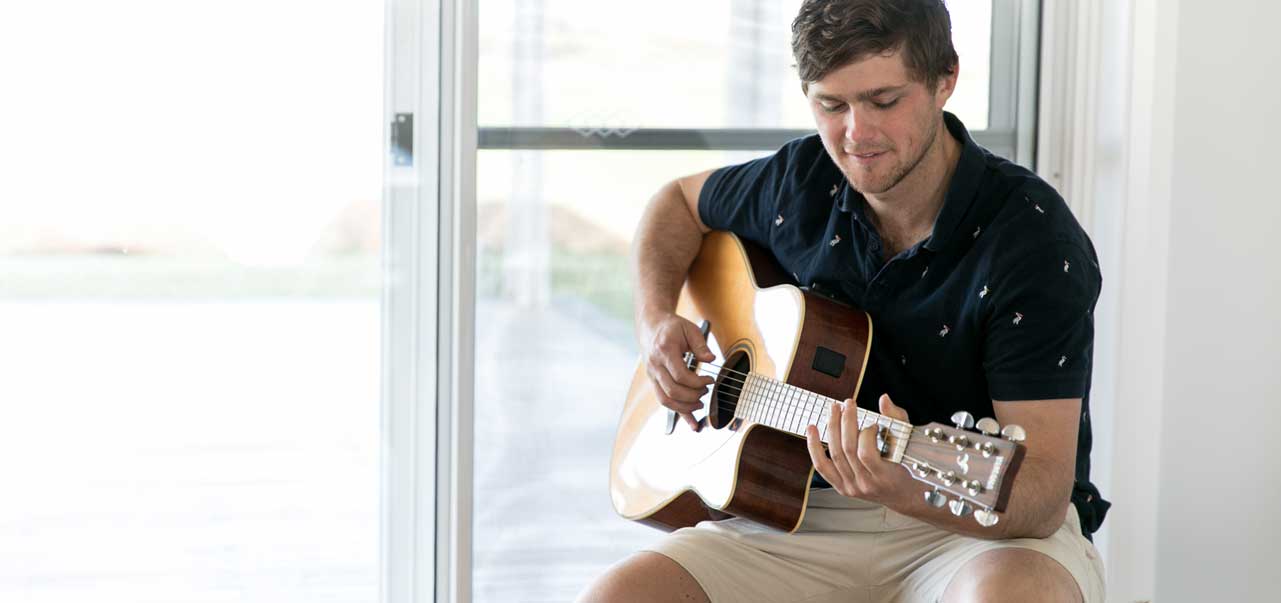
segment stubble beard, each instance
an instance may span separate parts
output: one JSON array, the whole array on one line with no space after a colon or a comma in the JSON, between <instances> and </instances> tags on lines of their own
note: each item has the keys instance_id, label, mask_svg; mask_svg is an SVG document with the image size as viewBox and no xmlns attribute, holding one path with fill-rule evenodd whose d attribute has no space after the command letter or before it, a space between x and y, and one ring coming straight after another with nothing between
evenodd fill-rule
<instances>
[{"instance_id":1,"label":"stubble beard","mask_svg":"<svg viewBox=\"0 0 1281 603\"><path fill-rule=\"evenodd\" d=\"M882 194L893 189L904 179L915 170L935 143L938 133L938 127L937 122L931 120L925 144L921 146L921 151L909 161L899 163L892 167L889 176L884 179L885 185L879 185L875 182L867 182L863 187L854 179L852 169L848 168L843 164L837 164L846 179L855 190L864 195L877 195Z\"/></svg>"}]
</instances>

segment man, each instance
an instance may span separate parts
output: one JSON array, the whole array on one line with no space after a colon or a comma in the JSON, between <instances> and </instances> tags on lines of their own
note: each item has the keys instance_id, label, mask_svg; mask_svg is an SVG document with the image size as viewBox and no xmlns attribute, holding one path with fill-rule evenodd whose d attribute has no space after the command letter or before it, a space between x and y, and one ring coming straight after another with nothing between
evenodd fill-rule
<instances>
[{"instance_id":1,"label":"man","mask_svg":"<svg viewBox=\"0 0 1281 603\"><path fill-rule=\"evenodd\" d=\"M1090 425L1088 411L1094 308L1101 282L1093 246L1056 192L1032 173L977 146L959 120L942 109L956 85L958 70L947 11L940 0L806 0L793 24L793 48L801 83L817 124L817 135L792 141L770 157L679 179L660 190L648 207L636 236L637 328L659 401L696 427L692 414L711 380L684 370L681 355L691 350L704 362L713 359L696 326L672 313L686 273L709 229L728 230L768 248L799 283L869 311L876 325L871 361L857 405L918 424L946 421L956 409L1025 427L1027 453L1001 521L990 529L927 505L924 486L876 453L874 428L860 431L852 409L835 408L829 427L831 449L825 453L811 427L808 448L822 483L816 483L801 530L789 535L738 518L685 528L613 567L582 594L583 601L1103 601L1103 567L1087 536L1098 528L1108 505L1089 481Z\"/></svg>"}]
</instances>

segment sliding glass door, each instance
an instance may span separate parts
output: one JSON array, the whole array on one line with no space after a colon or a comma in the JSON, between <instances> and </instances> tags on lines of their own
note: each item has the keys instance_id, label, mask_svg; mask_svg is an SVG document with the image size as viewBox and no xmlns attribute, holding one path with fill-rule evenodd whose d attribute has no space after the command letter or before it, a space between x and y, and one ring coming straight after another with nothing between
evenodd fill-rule
<instances>
[{"instance_id":1,"label":"sliding glass door","mask_svg":"<svg viewBox=\"0 0 1281 603\"><path fill-rule=\"evenodd\" d=\"M382 239L384 6L375 2L148 2L5 3L0 11L0 308L0 600L38 603L94 601L373 601L378 598Z\"/></svg>"}]
</instances>

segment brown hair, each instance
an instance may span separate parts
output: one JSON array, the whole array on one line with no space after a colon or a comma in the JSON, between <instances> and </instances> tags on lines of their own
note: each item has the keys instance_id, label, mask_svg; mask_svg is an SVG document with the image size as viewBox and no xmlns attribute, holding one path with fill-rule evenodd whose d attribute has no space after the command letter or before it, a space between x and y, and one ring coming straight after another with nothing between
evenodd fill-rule
<instances>
[{"instance_id":1,"label":"brown hair","mask_svg":"<svg viewBox=\"0 0 1281 603\"><path fill-rule=\"evenodd\" d=\"M792 24L792 48L803 90L807 90L808 84L819 80L838 68L869 56L902 50L906 66L914 80L924 82L932 91L940 78L954 72L958 58L952 43L950 17L942 0L805 0Z\"/></svg>"}]
</instances>

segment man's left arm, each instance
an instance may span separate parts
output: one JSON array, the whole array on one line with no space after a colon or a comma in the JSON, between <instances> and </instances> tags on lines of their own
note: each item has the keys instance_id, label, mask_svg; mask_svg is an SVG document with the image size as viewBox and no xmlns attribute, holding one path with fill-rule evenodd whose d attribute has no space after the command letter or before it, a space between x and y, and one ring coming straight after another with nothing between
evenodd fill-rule
<instances>
[{"instance_id":1,"label":"man's left arm","mask_svg":"<svg viewBox=\"0 0 1281 603\"><path fill-rule=\"evenodd\" d=\"M1007 507L996 526L983 527L970 515L958 518L945 509L927 505L923 495L929 488L912 478L905 467L885 460L876 448L876 427L872 425L858 432L856 414L835 407L829 426L830 456L823 453L816 429L812 428L808 438L811 456L819 473L841 494L882 504L893 510L950 531L984 539L1044 538L1054 533L1063 522L1073 486L1077 430L1080 414L1080 399L1029 401L993 401L996 418L1002 425L1017 424L1027 431L1026 455L1016 475ZM892 403L888 396L881 396L881 414L910 423L906 412Z\"/></svg>"},{"instance_id":2,"label":"man's left arm","mask_svg":"<svg viewBox=\"0 0 1281 603\"><path fill-rule=\"evenodd\" d=\"M859 433L855 413L835 413L828 429L830 460L823 452L814 427L809 434L809 451L818 471L842 494L882 503L891 509L953 531L981 538L1047 537L1063 522L1074 482L1078 436L1082 418L1082 398L1088 390L1093 340L1093 310L1102 284L1092 248L1060 240L1034 252L1006 253L1009 264L992 274L992 293L986 296L983 364L996 420L1003 425L1018 424L1027 431L1026 456L1015 478L1007 508L997 525L985 529L968 516L959 518L924 503L922 484L912 479L904 467L883 460L877 450L874 426ZM880 413L910 423L907 413L882 395Z\"/></svg>"}]
</instances>

